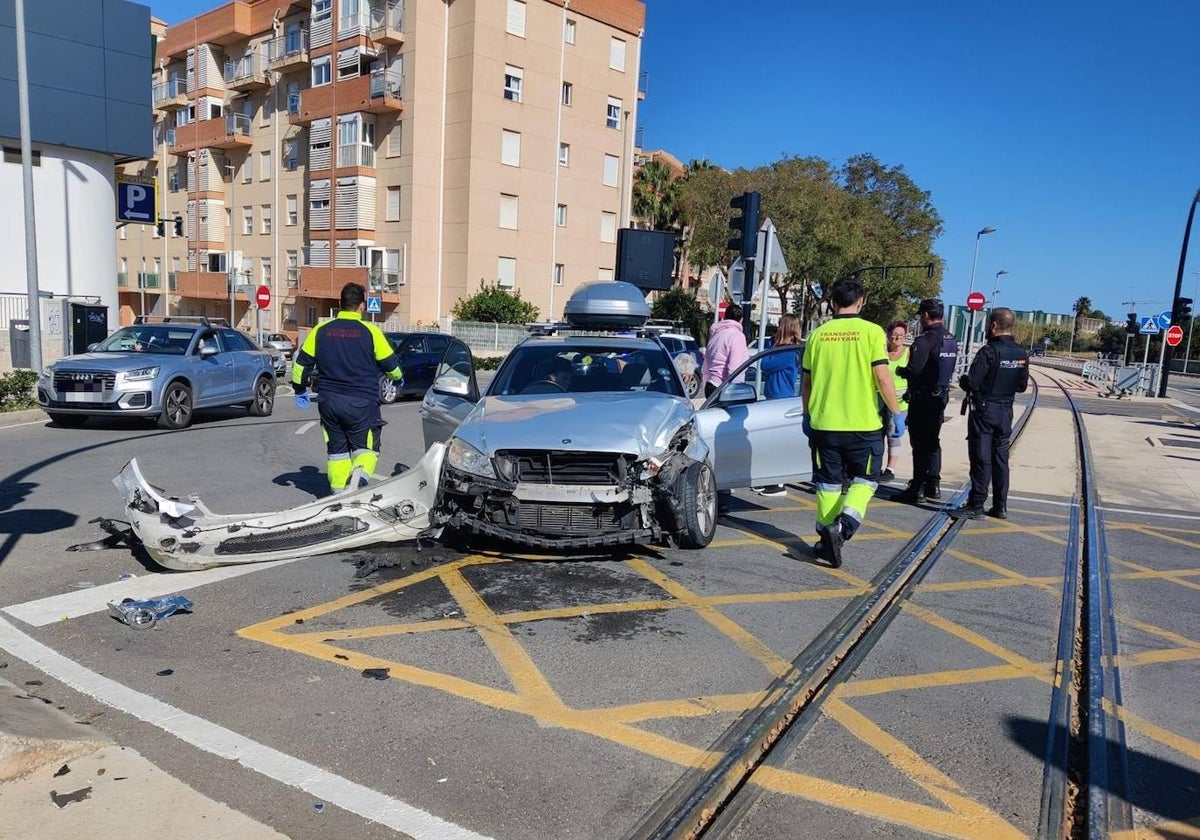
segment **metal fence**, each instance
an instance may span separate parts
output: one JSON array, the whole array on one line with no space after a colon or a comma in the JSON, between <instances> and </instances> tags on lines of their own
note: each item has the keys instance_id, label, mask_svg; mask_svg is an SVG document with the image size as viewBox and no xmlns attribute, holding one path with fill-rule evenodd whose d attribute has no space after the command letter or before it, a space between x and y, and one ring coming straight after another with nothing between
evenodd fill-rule
<instances>
[{"instance_id":1,"label":"metal fence","mask_svg":"<svg viewBox=\"0 0 1200 840\"><path fill-rule=\"evenodd\" d=\"M524 325L455 321L451 325L451 334L468 345L473 352L494 354L507 353L529 334Z\"/></svg>"}]
</instances>

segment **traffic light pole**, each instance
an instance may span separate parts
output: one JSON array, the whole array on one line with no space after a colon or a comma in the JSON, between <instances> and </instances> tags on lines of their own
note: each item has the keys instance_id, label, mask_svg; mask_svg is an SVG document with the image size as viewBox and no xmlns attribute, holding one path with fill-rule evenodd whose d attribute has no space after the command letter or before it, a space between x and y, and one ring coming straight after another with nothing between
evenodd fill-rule
<instances>
[{"instance_id":1,"label":"traffic light pole","mask_svg":"<svg viewBox=\"0 0 1200 840\"><path fill-rule=\"evenodd\" d=\"M1197 203L1200 202L1200 189L1198 189L1190 207L1183 239L1174 290L1171 300L1173 320L1180 307L1179 302L1191 228ZM1158 398L1165 398L1167 394L1168 380L1168 369L1173 353L1164 353L1164 360L1165 366L1161 369L1158 393Z\"/></svg>"}]
</instances>

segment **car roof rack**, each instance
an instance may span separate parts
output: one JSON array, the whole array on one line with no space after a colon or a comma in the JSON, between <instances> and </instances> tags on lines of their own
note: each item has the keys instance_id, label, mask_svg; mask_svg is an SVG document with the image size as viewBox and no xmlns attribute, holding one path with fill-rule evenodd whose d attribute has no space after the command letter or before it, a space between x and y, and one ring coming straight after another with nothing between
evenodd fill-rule
<instances>
[{"instance_id":1,"label":"car roof rack","mask_svg":"<svg viewBox=\"0 0 1200 840\"><path fill-rule=\"evenodd\" d=\"M525 327L532 338L537 336L546 337L558 336L571 337L604 337L627 338L632 337L653 339L658 340L662 330L657 330L644 326L636 328L622 329L593 329L563 321L561 322L527 323Z\"/></svg>"},{"instance_id":2,"label":"car roof rack","mask_svg":"<svg viewBox=\"0 0 1200 840\"><path fill-rule=\"evenodd\" d=\"M171 315L167 316L145 315L136 315L133 324L164 323L182 323L199 324L203 326L229 326L228 319L221 317L210 318L206 316L189 316Z\"/></svg>"}]
</instances>

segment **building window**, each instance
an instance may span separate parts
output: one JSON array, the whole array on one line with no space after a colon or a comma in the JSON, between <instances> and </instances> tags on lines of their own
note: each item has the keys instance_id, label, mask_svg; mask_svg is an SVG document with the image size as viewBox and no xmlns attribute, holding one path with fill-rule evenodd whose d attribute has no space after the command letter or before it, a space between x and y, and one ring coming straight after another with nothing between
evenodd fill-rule
<instances>
[{"instance_id":1,"label":"building window","mask_svg":"<svg viewBox=\"0 0 1200 840\"><path fill-rule=\"evenodd\" d=\"M511 289L515 288L516 282L516 273L517 261L515 257L498 257L497 268L497 285L502 288L507 289Z\"/></svg>"},{"instance_id":2,"label":"building window","mask_svg":"<svg viewBox=\"0 0 1200 840\"><path fill-rule=\"evenodd\" d=\"M268 204L260 206L261 224L261 234L268 235L272 233L272 206Z\"/></svg>"},{"instance_id":3,"label":"building window","mask_svg":"<svg viewBox=\"0 0 1200 840\"><path fill-rule=\"evenodd\" d=\"M621 113L622 101L621 99L609 96L607 104L607 109L606 124L608 128L620 130L621 125Z\"/></svg>"},{"instance_id":4,"label":"building window","mask_svg":"<svg viewBox=\"0 0 1200 840\"><path fill-rule=\"evenodd\" d=\"M263 96L261 114L261 125L265 126L270 125L274 108L274 98L273 93L268 93Z\"/></svg>"},{"instance_id":5,"label":"building window","mask_svg":"<svg viewBox=\"0 0 1200 840\"><path fill-rule=\"evenodd\" d=\"M286 224L289 226L294 226L298 224L298 198L295 194L286 196Z\"/></svg>"},{"instance_id":6,"label":"building window","mask_svg":"<svg viewBox=\"0 0 1200 840\"><path fill-rule=\"evenodd\" d=\"M520 166L521 140L521 136L520 132L506 130L502 130L501 164L516 166Z\"/></svg>"},{"instance_id":7,"label":"building window","mask_svg":"<svg viewBox=\"0 0 1200 840\"><path fill-rule=\"evenodd\" d=\"M510 65L505 65L504 88L504 99L520 103L522 100L522 93L523 72L522 68L517 67Z\"/></svg>"},{"instance_id":8,"label":"building window","mask_svg":"<svg viewBox=\"0 0 1200 840\"><path fill-rule=\"evenodd\" d=\"M616 213L612 212L601 212L600 238L603 243L615 243L616 239L617 217Z\"/></svg>"},{"instance_id":9,"label":"building window","mask_svg":"<svg viewBox=\"0 0 1200 840\"><path fill-rule=\"evenodd\" d=\"M553 270L553 283L555 286L559 286L563 285L565 270L564 264L556 263Z\"/></svg>"},{"instance_id":10,"label":"building window","mask_svg":"<svg viewBox=\"0 0 1200 840\"><path fill-rule=\"evenodd\" d=\"M610 43L610 68L619 71L624 72L625 68L626 42L620 38L612 37Z\"/></svg>"},{"instance_id":11,"label":"building window","mask_svg":"<svg viewBox=\"0 0 1200 840\"><path fill-rule=\"evenodd\" d=\"M614 270L611 268L603 268L598 268L597 279L600 282L612 282L614 278Z\"/></svg>"},{"instance_id":12,"label":"building window","mask_svg":"<svg viewBox=\"0 0 1200 840\"><path fill-rule=\"evenodd\" d=\"M499 227L506 229L517 229L518 225L518 195L501 194L500 198L499 213Z\"/></svg>"},{"instance_id":13,"label":"building window","mask_svg":"<svg viewBox=\"0 0 1200 840\"><path fill-rule=\"evenodd\" d=\"M604 154L603 179L603 185L615 188L618 184L619 159L616 155Z\"/></svg>"},{"instance_id":14,"label":"building window","mask_svg":"<svg viewBox=\"0 0 1200 840\"><path fill-rule=\"evenodd\" d=\"M177 256L172 258L171 267L171 271L177 274L180 270L181 266L181 258Z\"/></svg>"},{"instance_id":15,"label":"building window","mask_svg":"<svg viewBox=\"0 0 1200 840\"><path fill-rule=\"evenodd\" d=\"M272 259L268 257L262 257L261 262L260 276L262 284L271 285L273 277Z\"/></svg>"},{"instance_id":16,"label":"building window","mask_svg":"<svg viewBox=\"0 0 1200 840\"><path fill-rule=\"evenodd\" d=\"M243 265L239 268L235 268L235 278L238 277L242 278L244 282L250 282L254 276L254 257L244 257Z\"/></svg>"},{"instance_id":17,"label":"building window","mask_svg":"<svg viewBox=\"0 0 1200 840\"><path fill-rule=\"evenodd\" d=\"M399 157L402 153L402 128L403 124L401 120L397 119L388 134L386 157Z\"/></svg>"},{"instance_id":18,"label":"building window","mask_svg":"<svg viewBox=\"0 0 1200 840\"><path fill-rule=\"evenodd\" d=\"M558 204L556 208L556 225L559 227L566 227L568 218L568 209L566 204Z\"/></svg>"},{"instance_id":19,"label":"building window","mask_svg":"<svg viewBox=\"0 0 1200 840\"><path fill-rule=\"evenodd\" d=\"M245 206L242 208L243 212L243 216L242 233L245 235L253 235L253 208L249 206Z\"/></svg>"},{"instance_id":20,"label":"building window","mask_svg":"<svg viewBox=\"0 0 1200 840\"><path fill-rule=\"evenodd\" d=\"M508 0L507 7L506 33L521 37L525 37L526 11L526 4L521 0Z\"/></svg>"},{"instance_id":21,"label":"building window","mask_svg":"<svg viewBox=\"0 0 1200 840\"><path fill-rule=\"evenodd\" d=\"M570 44L576 44L576 21L568 18L564 22L564 42Z\"/></svg>"},{"instance_id":22,"label":"building window","mask_svg":"<svg viewBox=\"0 0 1200 840\"><path fill-rule=\"evenodd\" d=\"M401 186L389 186L387 188L385 221L400 221Z\"/></svg>"},{"instance_id":23,"label":"building window","mask_svg":"<svg viewBox=\"0 0 1200 840\"><path fill-rule=\"evenodd\" d=\"M273 172L273 163L271 151L264 151L260 153L260 180L264 181L268 181L272 178Z\"/></svg>"},{"instance_id":24,"label":"building window","mask_svg":"<svg viewBox=\"0 0 1200 840\"><path fill-rule=\"evenodd\" d=\"M331 56L325 56L313 60L312 65L312 87L324 86L331 83Z\"/></svg>"},{"instance_id":25,"label":"building window","mask_svg":"<svg viewBox=\"0 0 1200 840\"><path fill-rule=\"evenodd\" d=\"M569 166L570 158L570 146L566 143L560 143L559 146L558 161L560 166Z\"/></svg>"},{"instance_id":26,"label":"building window","mask_svg":"<svg viewBox=\"0 0 1200 840\"><path fill-rule=\"evenodd\" d=\"M288 171L295 171L298 167L299 150L300 144L296 138L283 140L283 154L285 169Z\"/></svg>"},{"instance_id":27,"label":"building window","mask_svg":"<svg viewBox=\"0 0 1200 840\"><path fill-rule=\"evenodd\" d=\"M565 106L571 106L573 103L573 85L569 82L563 82L562 89L562 104Z\"/></svg>"},{"instance_id":28,"label":"building window","mask_svg":"<svg viewBox=\"0 0 1200 840\"><path fill-rule=\"evenodd\" d=\"M315 327L317 324L317 308L313 306L308 306L306 309L306 327Z\"/></svg>"},{"instance_id":29,"label":"building window","mask_svg":"<svg viewBox=\"0 0 1200 840\"><path fill-rule=\"evenodd\" d=\"M248 153L241 167L241 179L243 184L251 183L253 179L253 159Z\"/></svg>"}]
</instances>

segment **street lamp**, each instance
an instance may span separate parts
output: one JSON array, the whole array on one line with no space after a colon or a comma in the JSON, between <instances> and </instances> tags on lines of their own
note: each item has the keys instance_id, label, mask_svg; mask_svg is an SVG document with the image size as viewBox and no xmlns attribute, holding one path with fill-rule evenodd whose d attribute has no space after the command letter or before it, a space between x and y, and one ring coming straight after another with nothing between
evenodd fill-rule
<instances>
[{"instance_id":1,"label":"street lamp","mask_svg":"<svg viewBox=\"0 0 1200 840\"><path fill-rule=\"evenodd\" d=\"M1173 317L1177 309L1177 303L1180 299L1183 275L1185 266L1191 229L1196 207L1200 200L1200 189L1198 189L1190 206L1181 247L1181 253L1171 303L1171 310ZM1163 359L1158 390L1158 398L1165 398L1167 393L1170 364L1173 354L1164 343Z\"/></svg>"},{"instance_id":2,"label":"street lamp","mask_svg":"<svg viewBox=\"0 0 1200 840\"><path fill-rule=\"evenodd\" d=\"M229 287L230 301L230 327L236 327L236 271L234 265L236 219L234 214L236 207L236 167L230 163L225 163L224 168L229 175L230 183L229 238L229 251L227 259L227 282Z\"/></svg>"},{"instance_id":3,"label":"street lamp","mask_svg":"<svg viewBox=\"0 0 1200 840\"><path fill-rule=\"evenodd\" d=\"M1190 320L1188 334L1188 342L1185 351L1185 358L1183 368L1184 374L1189 372L1188 368L1190 357L1190 347L1191 347L1196 318L1194 315ZM1193 272L1196 276L1196 287L1193 298L1195 300L1200 300L1200 272Z\"/></svg>"},{"instance_id":4,"label":"street lamp","mask_svg":"<svg viewBox=\"0 0 1200 840\"><path fill-rule=\"evenodd\" d=\"M994 309L994 298L1001 292L998 288L999 276L1010 274L1007 269L1002 269L996 272L994 282L992 296L990 300L991 304L989 310Z\"/></svg>"},{"instance_id":5,"label":"street lamp","mask_svg":"<svg viewBox=\"0 0 1200 840\"><path fill-rule=\"evenodd\" d=\"M977 266L980 240L983 235L990 234L995 232L995 228L990 226L986 226L977 232L975 248L970 280L970 291L972 294L975 290L975 275ZM975 320L975 313L972 309L968 322L966 338L966 345L964 355L969 365L971 345L973 336Z\"/></svg>"}]
</instances>

